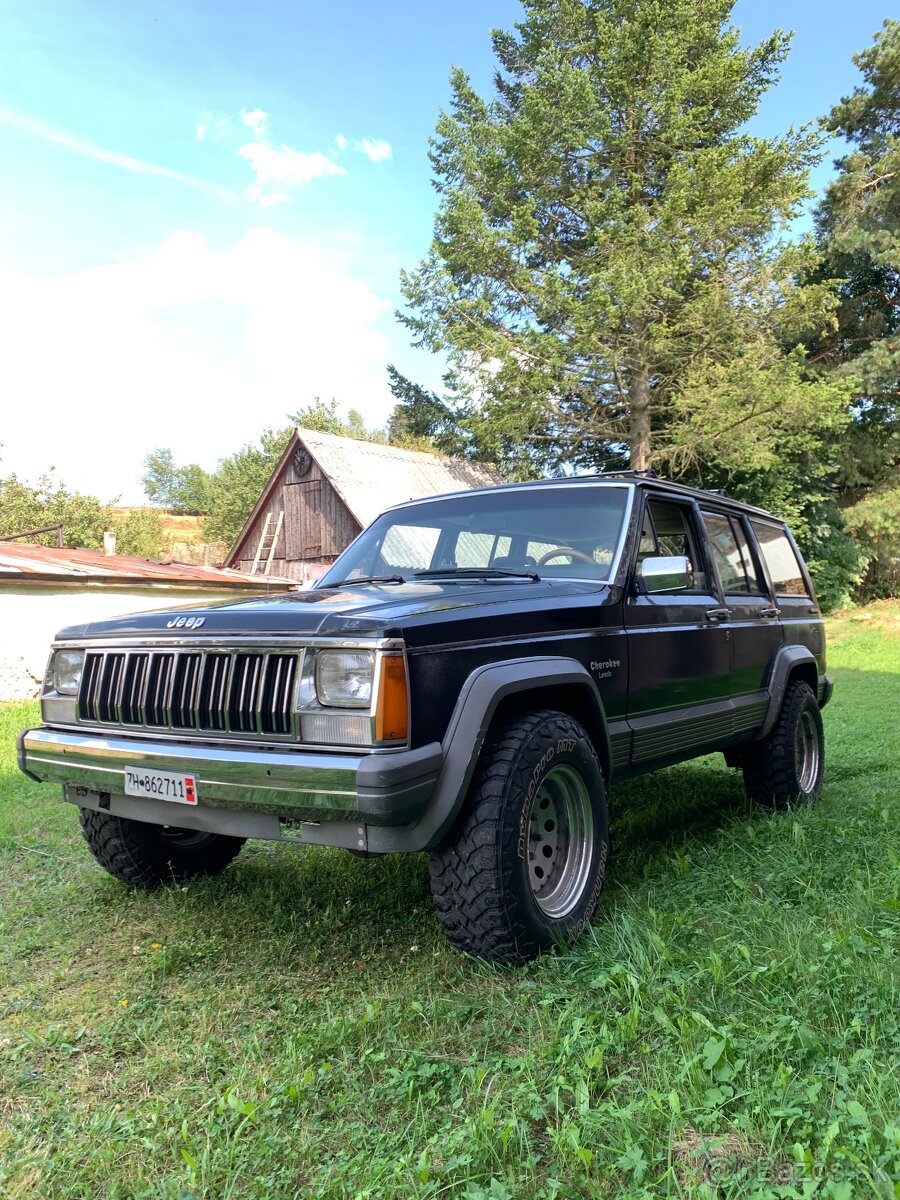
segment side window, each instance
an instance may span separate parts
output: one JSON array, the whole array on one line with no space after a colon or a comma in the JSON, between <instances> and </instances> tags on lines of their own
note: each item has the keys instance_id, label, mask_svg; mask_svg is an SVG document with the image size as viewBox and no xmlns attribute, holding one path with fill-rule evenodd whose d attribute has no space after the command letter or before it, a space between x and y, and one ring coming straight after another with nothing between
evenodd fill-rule
<instances>
[{"instance_id":1,"label":"side window","mask_svg":"<svg viewBox=\"0 0 900 1200\"><path fill-rule=\"evenodd\" d=\"M745 574L748 581L750 593L756 595L767 595L767 586L758 566L743 528L739 520L732 519L731 522L741 556Z\"/></svg>"},{"instance_id":2,"label":"side window","mask_svg":"<svg viewBox=\"0 0 900 1200\"><path fill-rule=\"evenodd\" d=\"M703 513L703 519L723 588L726 593L750 593L758 595L765 594L765 589L760 579L744 533L738 521L722 514Z\"/></svg>"},{"instance_id":3,"label":"side window","mask_svg":"<svg viewBox=\"0 0 900 1200\"><path fill-rule=\"evenodd\" d=\"M638 552L638 561L640 562L644 557L654 555L658 553L655 533L649 511L648 507L644 513L642 529Z\"/></svg>"},{"instance_id":4,"label":"side window","mask_svg":"<svg viewBox=\"0 0 900 1200\"><path fill-rule=\"evenodd\" d=\"M731 523L727 516L707 513L703 513L703 521L707 532L715 563L725 593L746 592L750 590L740 552Z\"/></svg>"},{"instance_id":5,"label":"side window","mask_svg":"<svg viewBox=\"0 0 900 1200\"><path fill-rule=\"evenodd\" d=\"M776 593L782 595L808 595L807 590L796 554L783 528L754 520L750 523L755 533Z\"/></svg>"},{"instance_id":6,"label":"side window","mask_svg":"<svg viewBox=\"0 0 900 1200\"><path fill-rule=\"evenodd\" d=\"M686 556L690 561L694 572L692 592L705 592L708 588L703 560L699 554L691 527L690 510L679 505L651 498L647 505L639 550L639 561L651 554L663 556Z\"/></svg>"}]
</instances>

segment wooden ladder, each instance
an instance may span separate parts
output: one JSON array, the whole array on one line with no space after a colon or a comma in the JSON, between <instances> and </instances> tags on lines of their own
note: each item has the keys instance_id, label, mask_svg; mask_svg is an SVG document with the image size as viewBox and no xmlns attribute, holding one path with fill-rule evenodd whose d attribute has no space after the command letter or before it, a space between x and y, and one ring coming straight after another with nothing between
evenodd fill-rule
<instances>
[{"instance_id":1,"label":"wooden ladder","mask_svg":"<svg viewBox=\"0 0 900 1200\"><path fill-rule=\"evenodd\" d=\"M284 515L283 511L279 512L272 530L272 523L275 513L268 511L251 568L251 574L270 573L278 540L282 527ZM260 570L263 559L262 572Z\"/></svg>"}]
</instances>

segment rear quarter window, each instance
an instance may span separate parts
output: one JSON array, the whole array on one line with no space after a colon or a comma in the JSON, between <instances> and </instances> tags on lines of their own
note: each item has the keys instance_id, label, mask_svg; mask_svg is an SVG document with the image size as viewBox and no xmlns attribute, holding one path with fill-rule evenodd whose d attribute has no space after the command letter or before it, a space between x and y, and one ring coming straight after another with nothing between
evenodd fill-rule
<instances>
[{"instance_id":1,"label":"rear quarter window","mask_svg":"<svg viewBox=\"0 0 900 1200\"><path fill-rule=\"evenodd\" d=\"M783 527L776 526L752 520L751 524L756 536L762 556L768 569L775 592L780 595L797 596L806 596L808 592L798 557Z\"/></svg>"},{"instance_id":2,"label":"rear quarter window","mask_svg":"<svg viewBox=\"0 0 900 1200\"><path fill-rule=\"evenodd\" d=\"M703 512L702 517L722 585L725 593L745 593L760 595L765 593L765 586L759 575L743 530L735 518L721 514Z\"/></svg>"}]
</instances>

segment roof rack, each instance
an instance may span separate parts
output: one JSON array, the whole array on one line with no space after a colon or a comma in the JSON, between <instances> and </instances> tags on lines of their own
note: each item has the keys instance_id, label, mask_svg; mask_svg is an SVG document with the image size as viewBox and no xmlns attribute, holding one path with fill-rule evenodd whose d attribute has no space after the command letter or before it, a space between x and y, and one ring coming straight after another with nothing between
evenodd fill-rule
<instances>
[{"instance_id":1,"label":"roof rack","mask_svg":"<svg viewBox=\"0 0 900 1200\"><path fill-rule=\"evenodd\" d=\"M598 472L598 477L602 478L613 477L634 477L655 479L659 477L656 471L651 468L643 469L631 469L603 472Z\"/></svg>"},{"instance_id":2,"label":"roof rack","mask_svg":"<svg viewBox=\"0 0 900 1200\"><path fill-rule=\"evenodd\" d=\"M612 478L637 478L653 480L663 479L653 468L644 469L627 469L605 472L600 472L594 477L599 479ZM704 488L692 485L678 483L674 481L669 481L670 485L697 492L703 492L710 495L715 495L730 499L732 498L725 488Z\"/></svg>"}]
</instances>

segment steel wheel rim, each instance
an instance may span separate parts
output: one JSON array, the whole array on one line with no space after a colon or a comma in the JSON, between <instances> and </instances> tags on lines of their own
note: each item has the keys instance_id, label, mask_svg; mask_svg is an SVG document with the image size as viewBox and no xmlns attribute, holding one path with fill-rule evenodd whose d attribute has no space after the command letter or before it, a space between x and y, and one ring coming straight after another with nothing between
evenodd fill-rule
<instances>
[{"instance_id":1,"label":"steel wheel rim","mask_svg":"<svg viewBox=\"0 0 900 1200\"><path fill-rule=\"evenodd\" d=\"M594 854L593 811L587 786L579 773L570 766L558 765L549 771L533 799L528 822L528 876L533 896L541 912L554 919L564 919L578 906L590 884Z\"/></svg>"},{"instance_id":2,"label":"steel wheel rim","mask_svg":"<svg viewBox=\"0 0 900 1200\"><path fill-rule=\"evenodd\" d=\"M807 710L801 714L797 727L795 738L795 764L799 787L802 793L807 794L813 791L818 776L820 756L818 730L811 711Z\"/></svg>"}]
</instances>

